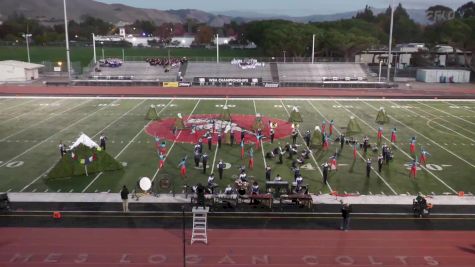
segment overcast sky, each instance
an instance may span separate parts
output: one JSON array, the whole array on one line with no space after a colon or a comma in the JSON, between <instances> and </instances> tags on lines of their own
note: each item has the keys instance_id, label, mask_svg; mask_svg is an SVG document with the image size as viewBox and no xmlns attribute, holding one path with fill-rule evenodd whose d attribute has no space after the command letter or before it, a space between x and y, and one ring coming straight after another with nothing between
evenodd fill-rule
<instances>
[{"instance_id":1,"label":"overcast sky","mask_svg":"<svg viewBox=\"0 0 475 267\"><path fill-rule=\"evenodd\" d=\"M358 10L364 8L365 4L377 8L383 8L389 5L390 0L97 0L106 3L120 3L137 7L154 8L163 10L172 9L198 9L206 11L212 11L247 10L262 13L275 13L298 16L316 14L330 14ZM395 0L395 2L401 2L406 8L417 9L425 9L433 5L440 4L456 8L470 0Z\"/></svg>"}]
</instances>

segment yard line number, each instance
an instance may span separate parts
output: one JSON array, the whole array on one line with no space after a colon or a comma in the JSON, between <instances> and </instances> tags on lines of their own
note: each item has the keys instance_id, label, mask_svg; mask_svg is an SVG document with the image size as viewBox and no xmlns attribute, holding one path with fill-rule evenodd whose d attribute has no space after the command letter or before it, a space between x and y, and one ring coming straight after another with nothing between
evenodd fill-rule
<instances>
[{"instance_id":1,"label":"yard line number","mask_svg":"<svg viewBox=\"0 0 475 267\"><path fill-rule=\"evenodd\" d=\"M11 162L10 162L3 167L13 168L16 168L21 166L25 163L22 161L13 161ZM0 165L1 165L5 162L1 161L0 160Z\"/></svg>"}]
</instances>

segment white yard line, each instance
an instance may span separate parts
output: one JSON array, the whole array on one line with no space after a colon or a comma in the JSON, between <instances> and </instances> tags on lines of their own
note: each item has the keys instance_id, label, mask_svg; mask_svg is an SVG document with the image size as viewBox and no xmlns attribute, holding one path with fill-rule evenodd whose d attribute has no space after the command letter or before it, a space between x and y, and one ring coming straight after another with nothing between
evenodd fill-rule
<instances>
[{"instance_id":1,"label":"white yard line","mask_svg":"<svg viewBox=\"0 0 475 267\"><path fill-rule=\"evenodd\" d=\"M101 130L91 137L92 139L102 132L104 131L116 122L125 116L130 112L136 108L144 102L146 100L143 100L135 106L120 116ZM22 192L35 183L40 179L46 175L57 163L56 161L50 168L43 173L37 177L31 182L20 190L20 192Z\"/></svg>"},{"instance_id":2,"label":"white yard line","mask_svg":"<svg viewBox=\"0 0 475 267\"><path fill-rule=\"evenodd\" d=\"M135 140L147 127L153 120L149 120L146 125L140 129L140 131L130 140L114 158L115 159L117 159ZM92 181L82 190L82 194L83 193L102 176L103 172L100 172L100 173L96 175ZM171 99L160 111L158 114L159 116L173 101L173 99ZM142 104L143 102L139 103Z\"/></svg>"},{"instance_id":3,"label":"white yard line","mask_svg":"<svg viewBox=\"0 0 475 267\"><path fill-rule=\"evenodd\" d=\"M475 123L454 115L445 111L431 106L418 101L417 103L418 103L425 106L438 111L442 113L446 114L452 117L463 121L470 124L475 125Z\"/></svg>"},{"instance_id":4,"label":"white yard line","mask_svg":"<svg viewBox=\"0 0 475 267\"><path fill-rule=\"evenodd\" d=\"M137 99L141 100L145 99L152 100L170 100L174 97L131 97L127 96L121 97L112 96L108 97L100 96L101 97L93 96L71 96L67 97L61 96L0 96L0 100L2 98L6 99L10 98L17 99L58 99L62 98L73 99L88 99L103 100L128 99ZM362 101L377 102L392 101L399 102L443 102L439 99L406 99L366 98L359 98L357 99ZM283 97L275 98L260 97L250 98L243 98L237 97L231 99L238 101L248 101L252 100L267 101L280 101ZM304 101L310 100L323 101L329 101L331 98L315 97L308 97L306 98L288 98L289 100ZM451 102L475 102L475 99L450 99ZM217 100L222 99L222 97L204 97L200 100ZM356 98L339 98L336 100L343 101L354 101ZM180 97L179 100L196 100L196 97Z\"/></svg>"},{"instance_id":5,"label":"white yard line","mask_svg":"<svg viewBox=\"0 0 475 267\"><path fill-rule=\"evenodd\" d=\"M214 156L211 168L211 173L213 173L215 165L215 163L217 155L218 149L218 145L216 145ZM228 98L226 98L225 105L226 106L228 102ZM220 125L220 128L222 128L222 125Z\"/></svg>"},{"instance_id":6,"label":"white yard line","mask_svg":"<svg viewBox=\"0 0 475 267\"><path fill-rule=\"evenodd\" d=\"M454 156L464 162L470 166L475 168L475 165L464 159L458 155L451 151L447 149L438 143L409 126L390 115L388 115L391 119L397 122L402 125L411 130L420 136L426 139L432 143L436 145ZM377 111L380 110L376 108L368 103L364 101L361 101L364 103L375 110Z\"/></svg>"},{"instance_id":7,"label":"white yard line","mask_svg":"<svg viewBox=\"0 0 475 267\"><path fill-rule=\"evenodd\" d=\"M441 183L446 186L449 190L456 194L457 194L457 191L456 191L451 187L447 184L440 178L424 166L421 165L419 166L430 174ZM343 109L345 109L348 113L352 114L355 118L357 118L365 124L371 129L375 132L377 132L377 129L376 129L358 116L354 113L345 107L343 105ZM393 145L402 153L410 159L412 160L413 158L396 144ZM389 142L390 144L391 142L388 138L383 135L383 138ZM336 103L340 105L338 101L336 100L334 100Z\"/></svg>"},{"instance_id":8,"label":"white yard line","mask_svg":"<svg viewBox=\"0 0 475 267\"><path fill-rule=\"evenodd\" d=\"M376 171L373 167L371 167L372 171L378 176L380 180L382 180L387 187L391 190L394 195L398 195L398 194L390 185L380 174L380 173ZM321 117L323 117L326 121L330 121L313 105L313 103L312 102L308 100L308 102L313 108L313 109L319 113ZM358 156L365 162L366 160L361 154L358 150L357 152ZM341 132L336 126L335 129L340 135L341 133Z\"/></svg>"},{"instance_id":9,"label":"white yard line","mask_svg":"<svg viewBox=\"0 0 475 267\"><path fill-rule=\"evenodd\" d=\"M457 106L461 108L466 111L467 111L471 113L475 113L475 111L463 106L458 106L458 104L451 103L447 101L440 101L442 102L449 105L450 106ZM450 100L451 102L453 101L451 100ZM455 102L457 102L456 100Z\"/></svg>"},{"instance_id":10,"label":"white yard line","mask_svg":"<svg viewBox=\"0 0 475 267\"><path fill-rule=\"evenodd\" d=\"M423 116L422 116L416 112L413 111L405 107L404 110L408 110L407 111L417 115L421 118L427 119L428 120L432 120L432 123L439 125L439 126L448 130L462 137L471 141L471 142L475 142L475 140L464 135L446 126L435 121L430 118ZM418 110L424 113L432 116L436 116L415 106L411 106L409 107L414 107L420 109ZM451 122L444 119L439 116L437 116L433 119L438 119L445 122L450 123L452 123ZM473 132L464 128L460 126L456 125L458 127L473 134Z\"/></svg>"},{"instance_id":11,"label":"white yard line","mask_svg":"<svg viewBox=\"0 0 475 267\"><path fill-rule=\"evenodd\" d=\"M32 100L12 106L6 108L2 110L0 110L1 113L2 111L2 113L7 110L18 107L28 104L35 101L37 99L33 98Z\"/></svg>"},{"instance_id":12,"label":"white yard line","mask_svg":"<svg viewBox=\"0 0 475 267\"><path fill-rule=\"evenodd\" d=\"M264 167L267 168L267 163L266 161L264 149L262 139L259 140L262 153L262 155L264 163ZM255 100L253 100L253 103L255 111L255 115L257 116L257 110ZM262 130L264 130L263 128Z\"/></svg>"},{"instance_id":13,"label":"white yard line","mask_svg":"<svg viewBox=\"0 0 475 267\"><path fill-rule=\"evenodd\" d=\"M169 150L168 150L166 155L165 158L165 162L168 158L168 156L172 150L183 130L180 130L175 139ZM200 98L195 105L193 109L189 115L188 116L186 120L187 121L191 117L198 106L198 105L202 99ZM157 177L159 170L160 172L160 167L159 169L158 167L152 178L152 183L156 178Z\"/></svg>"},{"instance_id":14,"label":"white yard line","mask_svg":"<svg viewBox=\"0 0 475 267\"><path fill-rule=\"evenodd\" d=\"M30 114L31 113L38 112L38 111L46 108L49 106L39 106L37 109L33 109L28 112L21 113L18 115L9 119L5 120L1 122L0 121L0 125L7 123L13 120L18 119L22 117ZM61 100L53 102L53 104L56 104L64 100L65 99L61 99Z\"/></svg>"},{"instance_id":15,"label":"white yard line","mask_svg":"<svg viewBox=\"0 0 475 267\"><path fill-rule=\"evenodd\" d=\"M323 177L323 173L321 169L319 164L315 158L312 151L312 153L310 153L310 155L314 162L321 176ZM287 108L282 99L280 99L280 101L285 110L289 117L290 117L290 114ZM327 184L326 184L330 191L331 192L333 192L333 190L329 182L327 180ZM311 151L311 150L306 144L304 140L303 144L304 142L305 147ZM303 137L299 130L298 131L299 135L302 139L303 141Z\"/></svg>"},{"instance_id":16,"label":"white yard line","mask_svg":"<svg viewBox=\"0 0 475 267\"><path fill-rule=\"evenodd\" d=\"M44 143L50 139L54 136L66 130L87 119L91 116L104 109L108 107L109 106L105 106L93 112L87 116L82 118L83 119L78 120L75 122L57 132L40 142L21 153L7 161L0 165L0 167L2 167L11 162L39 146L40 145ZM110 102L113 103L117 101L117 100Z\"/></svg>"},{"instance_id":17,"label":"white yard line","mask_svg":"<svg viewBox=\"0 0 475 267\"><path fill-rule=\"evenodd\" d=\"M47 121L60 115L70 111L76 108L92 101L93 100L87 100L89 101L85 101L77 105L65 110L60 112L53 115L51 115L46 118L28 126L29 127L24 128L1 139L0 138L0 142L2 142L25 131L36 126L41 124Z\"/></svg>"}]
</instances>

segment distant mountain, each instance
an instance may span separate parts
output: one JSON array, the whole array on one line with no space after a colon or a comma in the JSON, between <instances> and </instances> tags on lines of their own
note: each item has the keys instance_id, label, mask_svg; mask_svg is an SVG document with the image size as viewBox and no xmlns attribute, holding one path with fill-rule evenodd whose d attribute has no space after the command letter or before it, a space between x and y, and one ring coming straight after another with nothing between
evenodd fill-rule
<instances>
[{"instance_id":1,"label":"distant mountain","mask_svg":"<svg viewBox=\"0 0 475 267\"><path fill-rule=\"evenodd\" d=\"M217 14L224 15L230 17L238 17L246 21L269 19L281 19L304 23L309 22L313 22L332 21L344 19L350 19L356 15L358 11L353 11L340 13L320 15L300 16L291 16L279 14L264 13L244 10L232 10L230 11L214 12ZM409 16L416 22L422 24L429 24L430 22L426 17L425 10L419 9L407 9ZM385 9L373 9L373 13L377 14L381 13L385 11Z\"/></svg>"},{"instance_id":2,"label":"distant mountain","mask_svg":"<svg viewBox=\"0 0 475 267\"><path fill-rule=\"evenodd\" d=\"M173 10L165 11L154 9L137 8L121 4L107 4L92 0L67 0L68 19L79 21L84 14L100 18L111 23L116 23L120 21L133 23L136 19L145 20L150 20L158 24L169 22L176 23L185 22L189 19L195 19L201 23L206 23L212 26L221 26L225 23L229 23L232 18L221 15L217 15L197 10ZM15 13L22 14L30 18L38 19L45 22L60 21L63 19L63 0L0 0L0 14L4 17L9 16Z\"/></svg>"},{"instance_id":3,"label":"distant mountain","mask_svg":"<svg viewBox=\"0 0 475 267\"><path fill-rule=\"evenodd\" d=\"M203 11L191 9L171 10L162 11L164 10L138 8L120 4L107 4L92 0L68 0L68 18L78 21L85 15L102 18L104 20L112 23L125 22L131 23L138 19L154 21L157 25L168 22L175 23L183 23L190 19L216 27L221 26L234 20L240 22L267 19L283 19L298 22L310 22L331 21L351 18L356 15L357 11L324 15L315 15L298 17L244 10L236 10L211 13ZM38 19L44 23L60 23L63 19L63 0L0 0L0 18L4 19L8 16L15 14L22 14L30 18ZM428 24L424 10L414 10L408 9L408 13L417 23ZM374 12L379 13L385 11L382 9L375 9Z\"/></svg>"}]
</instances>

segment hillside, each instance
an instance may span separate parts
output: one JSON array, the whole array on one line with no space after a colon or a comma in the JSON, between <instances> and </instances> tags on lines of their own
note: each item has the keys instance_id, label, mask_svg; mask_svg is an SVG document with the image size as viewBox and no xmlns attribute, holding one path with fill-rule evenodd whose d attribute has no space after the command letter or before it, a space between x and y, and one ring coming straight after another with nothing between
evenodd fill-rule
<instances>
[{"instance_id":1,"label":"hillside","mask_svg":"<svg viewBox=\"0 0 475 267\"><path fill-rule=\"evenodd\" d=\"M186 22L187 19L195 19L202 23L206 23L212 26L220 26L231 21L230 17L220 15L216 15L198 10L173 10L165 11L154 9L149 9L137 8L120 4L107 4L91 0L68 0L68 18L78 21L85 15L102 18L104 20L112 23L116 23L120 21L127 22L132 22L138 19L154 21L157 25L168 22ZM6 17L15 13L22 14L30 18L34 18L46 22L62 21L63 17L63 0L0 0L0 17Z\"/></svg>"}]
</instances>

